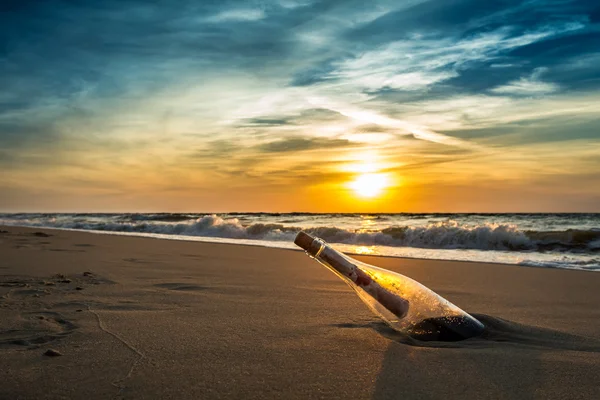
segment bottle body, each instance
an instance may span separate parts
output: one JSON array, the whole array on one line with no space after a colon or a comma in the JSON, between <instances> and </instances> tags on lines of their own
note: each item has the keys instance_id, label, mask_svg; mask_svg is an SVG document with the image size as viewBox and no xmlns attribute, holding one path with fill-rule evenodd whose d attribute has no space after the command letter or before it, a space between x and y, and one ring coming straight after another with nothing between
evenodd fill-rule
<instances>
[{"instance_id":1,"label":"bottle body","mask_svg":"<svg viewBox=\"0 0 600 400\"><path fill-rule=\"evenodd\" d=\"M480 335L485 327L478 320L418 282L403 275L364 263L337 251L320 239L312 237L301 232L296 240L296 244L305 249L307 254L331 270L348 284L371 310L394 329L420 340L457 341Z\"/></svg>"}]
</instances>

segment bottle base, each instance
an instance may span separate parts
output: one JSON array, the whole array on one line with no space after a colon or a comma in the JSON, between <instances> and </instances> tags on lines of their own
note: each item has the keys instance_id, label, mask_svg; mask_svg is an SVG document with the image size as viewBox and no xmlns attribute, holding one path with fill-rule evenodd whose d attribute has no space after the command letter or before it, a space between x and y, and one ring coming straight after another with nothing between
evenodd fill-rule
<instances>
[{"instance_id":1,"label":"bottle base","mask_svg":"<svg viewBox=\"0 0 600 400\"><path fill-rule=\"evenodd\" d=\"M462 316L453 316L449 317L440 317L428 318L416 324L410 329L409 334L412 338L422 341L445 341L450 342L459 341L478 336L482 334L484 330L483 326L480 322L473 319Z\"/></svg>"}]
</instances>

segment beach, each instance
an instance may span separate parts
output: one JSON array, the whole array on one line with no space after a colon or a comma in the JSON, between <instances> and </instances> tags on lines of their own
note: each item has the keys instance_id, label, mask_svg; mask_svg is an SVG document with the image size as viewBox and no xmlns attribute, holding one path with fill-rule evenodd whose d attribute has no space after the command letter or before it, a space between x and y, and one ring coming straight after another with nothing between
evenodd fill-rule
<instances>
[{"instance_id":1,"label":"beach","mask_svg":"<svg viewBox=\"0 0 600 400\"><path fill-rule=\"evenodd\" d=\"M478 318L488 327L483 337L452 343L412 341L393 331L372 314L344 282L300 251L252 246L144 238L36 228L0 227L0 399L77 398L177 399L262 398L308 399L317 398L375 399L599 399L598 371L600 367L600 274L594 272L466 262L355 256L362 261L412 277ZM50 348L61 355L44 355Z\"/></svg>"}]
</instances>

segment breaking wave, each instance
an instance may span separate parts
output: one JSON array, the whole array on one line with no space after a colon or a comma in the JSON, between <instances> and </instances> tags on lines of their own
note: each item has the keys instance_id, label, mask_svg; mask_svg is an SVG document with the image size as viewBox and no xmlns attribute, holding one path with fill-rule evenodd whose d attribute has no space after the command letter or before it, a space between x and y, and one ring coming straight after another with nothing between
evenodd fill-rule
<instances>
[{"instance_id":1,"label":"breaking wave","mask_svg":"<svg viewBox=\"0 0 600 400\"><path fill-rule=\"evenodd\" d=\"M198 217L191 215L162 214L144 215L122 215L115 219L66 218L49 217L42 220L30 220L23 218L0 219L0 224L33 226L101 231L146 233L174 235L278 241L292 241L298 231L302 229L329 242L356 245L374 245L439 249L463 249L517 251L600 252L600 229L551 231L519 230L516 225L487 223L475 224L462 224L455 221L434 222L424 226L395 226L379 230L347 229L330 226L303 228L275 223L258 223L244 224L237 218L225 219L216 215L206 215Z\"/></svg>"}]
</instances>

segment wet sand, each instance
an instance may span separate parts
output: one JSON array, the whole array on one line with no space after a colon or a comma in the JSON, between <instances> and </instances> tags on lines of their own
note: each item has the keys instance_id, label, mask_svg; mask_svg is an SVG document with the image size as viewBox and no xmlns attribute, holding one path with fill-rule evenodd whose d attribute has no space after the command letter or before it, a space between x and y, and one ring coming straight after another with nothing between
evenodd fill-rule
<instances>
[{"instance_id":1,"label":"wet sand","mask_svg":"<svg viewBox=\"0 0 600 400\"><path fill-rule=\"evenodd\" d=\"M600 399L600 273L487 264L358 256L361 260L411 276L482 320L488 328L483 337L455 343L421 342L407 339L379 322L342 281L299 251L221 244L175 241L52 230L0 226L0 399L69 398L142 398L209 399L218 398L477 399ZM50 348L60 355L44 355Z\"/></svg>"}]
</instances>

